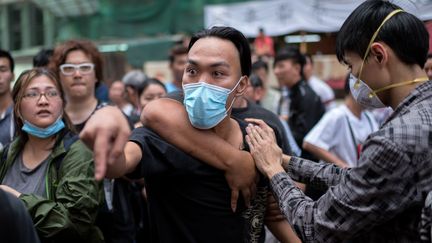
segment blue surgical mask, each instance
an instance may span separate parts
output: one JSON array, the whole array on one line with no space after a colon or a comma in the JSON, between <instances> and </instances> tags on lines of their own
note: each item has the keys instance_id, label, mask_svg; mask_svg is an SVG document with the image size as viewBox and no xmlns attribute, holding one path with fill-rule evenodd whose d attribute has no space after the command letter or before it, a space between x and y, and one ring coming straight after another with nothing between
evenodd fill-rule
<instances>
[{"instance_id":1,"label":"blue surgical mask","mask_svg":"<svg viewBox=\"0 0 432 243\"><path fill-rule=\"evenodd\" d=\"M24 121L24 125L22 126L22 130L29 134L39 138L47 138L54 135L58 132L65 127L65 125L63 121L61 115L54 123L49 126L45 128L41 128L25 120Z\"/></svg>"},{"instance_id":2,"label":"blue surgical mask","mask_svg":"<svg viewBox=\"0 0 432 243\"><path fill-rule=\"evenodd\" d=\"M202 82L183 85L184 95L184 103L191 124L196 128L201 129L211 129L221 122L227 115L228 110L230 110L235 99L235 97L227 110L226 107L227 98L236 88L242 79L243 77L240 79L232 90Z\"/></svg>"}]
</instances>

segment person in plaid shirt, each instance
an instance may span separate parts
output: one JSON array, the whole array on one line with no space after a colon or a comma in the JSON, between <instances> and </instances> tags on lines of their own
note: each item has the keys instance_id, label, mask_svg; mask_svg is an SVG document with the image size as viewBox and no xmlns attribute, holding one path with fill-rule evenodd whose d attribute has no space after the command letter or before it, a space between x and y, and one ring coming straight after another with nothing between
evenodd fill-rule
<instances>
[{"instance_id":1,"label":"person in plaid shirt","mask_svg":"<svg viewBox=\"0 0 432 243\"><path fill-rule=\"evenodd\" d=\"M395 110L378 131L371 134L365 142L359 159L361 167L343 169L327 163L316 163L299 158L282 155L281 150L275 145L273 131L261 121L250 120L258 125L249 125L247 139L258 169L270 179L272 190L281 210L303 242L420 242L419 224L427 193L432 190L432 83L422 69L425 63L429 47L428 40L429 36L422 22L413 15L386 1L368 0L355 9L342 26L337 39L337 55L339 60L349 66L351 76L350 85L351 91L357 102L366 107L375 108L389 106ZM326 193L315 202L307 197L294 184L293 180L321 187L329 187Z\"/></svg>"}]
</instances>

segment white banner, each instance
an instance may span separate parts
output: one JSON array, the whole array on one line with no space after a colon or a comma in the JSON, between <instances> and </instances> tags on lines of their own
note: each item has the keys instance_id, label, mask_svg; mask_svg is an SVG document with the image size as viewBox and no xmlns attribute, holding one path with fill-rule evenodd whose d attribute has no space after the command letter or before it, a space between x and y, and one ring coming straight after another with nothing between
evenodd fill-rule
<instances>
[{"instance_id":1,"label":"white banner","mask_svg":"<svg viewBox=\"0 0 432 243\"><path fill-rule=\"evenodd\" d=\"M255 37L258 33L260 27L264 28L266 34L272 36L284 35L290 33L299 31L314 32L335 32L339 30L343 22L356 7L365 0L281 0L280 0L269 0L265 1L254 1L238 3L211 5L204 6L204 23L206 27L217 25L231 26L239 30L248 37ZM427 20L432 19L432 0L401 0L397 1L391 1L423 20Z\"/></svg>"}]
</instances>

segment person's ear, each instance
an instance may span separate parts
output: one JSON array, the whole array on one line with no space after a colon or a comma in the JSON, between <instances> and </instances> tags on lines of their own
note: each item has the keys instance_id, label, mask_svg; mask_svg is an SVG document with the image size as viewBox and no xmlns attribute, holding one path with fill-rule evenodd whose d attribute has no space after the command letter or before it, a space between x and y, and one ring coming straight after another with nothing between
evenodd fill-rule
<instances>
[{"instance_id":1,"label":"person's ear","mask_svg":"<svg viewBox=\"0 0 432 243\"><path fill-rule=\"evenodd\" d=\"M240 81L236 89L237 92L235 96L238 97L242 96L244 93L249 83L249 77L245 75L246 76L242 76Z\"/></svg>"},{"instance_id":2,"label":"person's ear","mask_svg":"<svg viewBox=\"0 0 432 243\"><path fill-rule=\"evenodd\" d=\"M377 63L382 64L383 64L387 63L388 59L388 53L384 45L378 42L374 42L371 46L370 51Z\"/></svg>"}]
</instances>

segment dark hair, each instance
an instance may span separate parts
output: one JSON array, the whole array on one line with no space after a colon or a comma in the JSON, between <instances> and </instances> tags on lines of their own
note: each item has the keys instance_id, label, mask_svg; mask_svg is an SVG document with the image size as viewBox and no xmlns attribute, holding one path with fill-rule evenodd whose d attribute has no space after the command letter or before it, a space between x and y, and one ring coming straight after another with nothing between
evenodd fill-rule
<instances>
[{"instance_id":1,"label":"dark hair","mask_svg":"<svg viewBox=\"0 0 432 243\"><path fill-rule=\"evenodd\" d=\"M252 65L252 72L253 72L262 68L264 68L267 73L268 71L268 64L265 62L261 60L259 60L255 62Z\"/></svg>"},{"instance_id":2,"label":"dark hair","mask_svg":"<svg viewBox=\"0 0 432 243\"><path fill-rule=\"evenodd\" d=\"M171 64L175 61L175 57L179 55L184 55L188 53L188 48L182 45L178 44L179 45L176 45L171 49L169 57L170 64Z\"/></svg>"},{"instance_id":3,"label":"dark hair","mask_svg":"<svg viewBox=\"0 0 432 243\"><path fill-rule=\"evenodd\" d=\"M350 75L348 74L345 79L344 90L345 95L351 94L350 93L350 85L349 83L350 79Z\"/></svg>"},{"instance_id":4,"label":"dark hair","mask_svg":"<svg viewBox=\"0 0 432 243\"><path fill-rule=\"evenodd\" d=\"M251 52L248 40L246 38L242 33L234 28L230 27L213 27L210 29L205 29L194 34L191 39L189 44L188 51L189 51L196 41L202 38L209 37L215 37L226 40L231 41L235 46L239 53L241 68L242 75L250 76L251 70Z\"/></svg>"},{"instance_id":5,"label":"dark hair","mask_svg":"<svg viewBox=\"0 0 432 243\"><path fill-rule=\"evenodd\" d=\"M103 79L103 74L102 70L103 64L103 59L101 54L98 50L96 46L91 41L87 40L70 40L61 44L54 49L53 55L50 61L49 67L53 70L59 75L60 69L60 65L64 64L67 56L70 52L79 50L84 52L91 59L95 66L94 68L95 74L97 81L96 86L97 88Z\"/></svg>"},{"instance_id":6,"label":"dark hair","mask_svg":"<svg viewBox=\"0 0 432 243\"><path fill-rule=\"evenodd\" d=\"M357 54L363 58L369 43L374 33L378 28L386 17L393 11L401 8L394 4L387 1L379 0L367 0L356 8L345 21L340 30L336 42L336 51L337 57L340 62L346 62L344 58L346 52L349 51ZM429 46L429 35L423 23L418 18L411 14L406 12L399 12L389 19L382 27L376 37L375 41L381 41L387 44L401 61L407 64L416 64L423 68L425 63Z\"/></svg>"},{"instance_id":7,"label":"dark hair","mask_svg":"<svg viewBox=\"0 0 432 243\"><path fill-rule=\"evenodd\" d=\"M11 52L9 52L5 50L0 49L0 58L7 58L9 61L11 73L12 72L14 71L14 67L15 67L14 61L10 53Z\"/></svg>"},{"instance_id":8,"label":"dark hair","mask_svg":"<svg viewBox=\"0 0 432 243\"><path fill-rule=\"evenodd\" d=\"M33 58L33 67L44 67L48 66L51 56L52 58L53 53L53 49L41 49Z\"/></svg>"},{"instance_id":9,"label":"dark hair","mask_svg":"<svg viewBox=\"0 0 432 243\"><path fill-rule=\"evenodd\" d=\"M249 77L249 81L250 83L253 88L258 88L263 87L263 82L259 76L255 74L251 74L250 79Z\"/></svg>"},{"instance_id":10,"label":"dark hair","mask_svg":"<svg viewBox=\"0 0 432 243\"><path fill-rule=\"evenodd\" d=\"M63 107L62 120L64 121L66 129L63 129L62 132L58 133L58 136L56 144L58 143L67 131L75 132L73 125L64 109L66 105L66 100L64 96L64 92L61 84L57 74L46 68L32 68L34 69L27 70L21 73L16 82L13 88L12 93L13 100L14 104L14 124L17 129L15 129L16 135L22 138L21 141L21 145L24 145L28 138L27 134L21 130L23 123L20 112L20 106L24 96L25 90L33 79L41 76L45 76L54 82L56 89L60 92L60 96L63 102Z\"/></svg>"},{"instance_id":11,"label":"dark hair","mask_svg":"<svg viewBox=\"0 0 432 243\"><path fill-rule=\"evenodd\" d=\"M303 70L305 63L306 65L306 61L305 57L296 46L291 46L278 52L275 57L274 62L274 68L279 61L291 60L293 63L301 65L300 66L300 74L302 78L303 79L304 79L304 75Z\"/></svg>"},{"instance_id":12,"label":"dark hair","mask_svg":"<svg viewBox=\"0 0 432 243\"><path fill-rule=\"evenodd\" d=\"M147 78L143 83L138 89L138 96L141 96L144 91L151 85L153 84L161 86L165 91L166 93L167 91L167 90L165 86L162 82L157 79L153 78Z\"/></svg>"}]
</instances>

